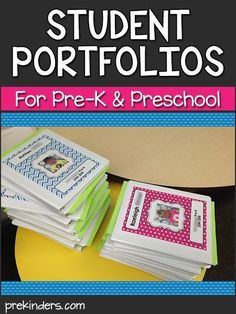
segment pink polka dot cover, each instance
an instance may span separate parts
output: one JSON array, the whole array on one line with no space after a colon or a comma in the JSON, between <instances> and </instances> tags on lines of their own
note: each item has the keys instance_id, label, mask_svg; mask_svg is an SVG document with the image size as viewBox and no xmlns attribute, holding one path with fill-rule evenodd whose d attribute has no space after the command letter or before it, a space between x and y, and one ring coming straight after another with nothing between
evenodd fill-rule
<instances>
[{"instance_id":1,"label":"pink polka dot cover","mask_svg":"<svg viewBox=\"0 0 236 314\"><path fill-rule=\"evenodd\" d=\"M204 264L214 264L213 257L213 243L215 240L212 236L213 232L212 228L212 205L210 197L163 187L157 186L131 181L129 181L112 235L111 239L114 241L122 242L133 247L138 247L186 258Z\"/></svg>"}]
</instances>

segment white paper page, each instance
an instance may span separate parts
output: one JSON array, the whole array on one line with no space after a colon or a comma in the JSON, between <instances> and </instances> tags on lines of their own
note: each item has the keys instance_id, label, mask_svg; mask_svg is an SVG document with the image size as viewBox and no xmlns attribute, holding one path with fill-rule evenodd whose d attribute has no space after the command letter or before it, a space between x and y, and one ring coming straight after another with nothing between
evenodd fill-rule
<instances>
[{"instance_id":1,"label":"white paper page","mask_svg":"<svg viewBox=\"0 0 236 314\"><path fill-rule=\"evenodd\" d=\"M22 211L17 209L12 208L8 208L7 210L7 214L10 216L24 217L28 217L28 219L31 219L35 221L38 221L38 223L44 223L48 225L56 228L64 232L66 232L70 234L74 234L74 233L70 231L69 224L65 224L58 221L51 217L46 216L44 215L27 212Z\"/></svg>"},{"instance_id":2,"label":"white paper page","mask_svg":"<svg viewBox=\"0 0 236 314\"><path fill-rule=\"evenodd\" d=\"M79 241L74 234L72 234L65 230L63 231L60 229L46 223L41 220L37 219L36 220L34 216L28 214L16 212L12 213L12 210L11 212L12 214L9 213L9 217L14 217L14 218L23 220L38 227L42 228L48 231L65 238L72 241L79 242Z\"/></svg>"},{"instance_id":3,"label":"white paper page","mask_svg":"<svg viewBox=\"0 0 236 314\"><path fill-rule=\"evenodd\" d=\"M142 254L144 256L150 257L154 259L157 258L161 258L169 260L186 265L195 269L199 267L203 267L207 268L210 264L206 264L191 260L191 259L184 258L169 254L146 249L145 248L141 248L127 244L116 242L112 242L111 240L112 245L117 249L119 250L119 249L133 252L138 254Z\"/></svg>"},{"instance_id":4,"label":"white paper page","mask_svg":"<svg viewBox=\"0 0 236 314\"><path fill-rule=\"evenodd\" d=\"M169 255L169 257L165 256L154 256L151 254L143 254L142 250L133 250L127 247L125 248L120 248L114 247L111 243L107 241L105 245L106 248L113 249L117 254L122 253L130 254L131 255L140 257L145 259L150 260L153 262L158 262L164 264L168 266L176 267L180 269L188 271L194 274L200 274L201 270L201 266L188 263L185 262L181 260L171 259Z\"/></svg>"},{"instance_id":5,"label":"white paper page","mask_svg":"<svg viewBox=\"0 0 236 314\"><path fill-rule=\"evenodd\" d=\"M74 242L59 236L52 233L47 230L41 228L33 225L23 220L19 219L15 219L12 221L13 225L14 225L28 229L36 232L53 240L67 247L74 249L74 248L79 250L80 252L80 247Z\"/></svg>"},{"instance_id":6,"label":"white paper page","mask_svg":"<svg viewBox=\"0 0 236 314\"><path fill-rule=\"evenodd\" d=\"M20 202L16 203L8 199L8 200L5 199L3 204L6 207L18 208L23 210L28 211L45 214L45 215L52 216L56 216L56 217L60 216L64 218L66 216L56 209L50 206L45 203L40 201L37 199L32 197L29 193L13 183L9 180L2 176L1 177L2 185L12 191L20 195L26 199L28 203L24 202Z\"/></svg>"},{"instance_id":7,"label":"white paper page","mask_svg":"<svg viewBox=\"0 0 236 314\"><path fill-rule=\"evenodd\" d=\"M134 254L132 254L125 252L118 252L111 249L105 246L105 250L110 252L112 255L113 253L122 258L127 258L127 259L135 261L136 263L140 263L149 266L147 267L151 267L154 269L158 268L161 269L171 272L178 275L187 280L189 280L200 273L201 269L196 273L187 271L179 268L175 265L173 266L165 264L159 261L153 261L149 259L144 258Z\"/></svg>"},{"instance_id":8,"label":"white paper page","mask_svg":"<svg viewBox=\"0 0 236 314\"><path fill-rule=\"evenodd\" d=\"M51 213L51 211L37 204L31 202L26 199L18 199L7 196L8 197L1 197L1 202L2 206L8 209L10 208L21 211L21 212L35 215L35 217L42 215L42 216L47 217L48 220L54 222L54 221L65 226L70 225L68 224L72 221L70 219L61 215L57 213ZM8 195L13 195L14 191L6 189ZM19 194L17 194L17 196L24 197L26 197Z\"/></svg>"},{"instance_id":9,"label":"white paper page","mask_svg":"<svg viewBox=\"0 0 236 314\"><path fill-rule=\"evenodd\" d=\"M168 281L183 281L184 279L162 269L155 269L155 270L152 268L147 266L140 263L136 263L135 261L122 258L115 254L114 255L109 253L105 251L104 253L103 251L99 253L102 256L110 259L117 262L125 264L131 267L134 267L142 271L149 273L154 276L162 279Z\"/></svg>"}]
</instances>

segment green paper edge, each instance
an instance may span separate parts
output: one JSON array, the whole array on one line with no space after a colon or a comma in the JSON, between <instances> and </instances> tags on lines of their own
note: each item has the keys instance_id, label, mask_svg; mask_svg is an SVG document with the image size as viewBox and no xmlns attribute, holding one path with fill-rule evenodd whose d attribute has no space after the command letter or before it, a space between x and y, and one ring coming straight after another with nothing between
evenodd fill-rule
<instances>
[{"instance_id":1,"label":"green paper edge","mask_svg":"<svg viewBox=\"0 0 236 314\"><path fill-rule=\"evenodd\" d=\"M91 246L95 236L101 224L108 209L110 205L111 201L111 196L109 195L105 201L105 202L101 211L99 215L95 225L91 233L88 241L86 245L86 246L90 247Z\"/></svg>"},{"instance_id":2,"label":"green paper edge","mask_svg":"<svg viewBox=\"0 0 236 314\"><path fill-rule=\"evenodd\" d=\"M75 201L68 210L67 214L71 214L75 213L75 212L82 203L88 196L92 190L97 184L106 172L108 168L108 167L104 169L91 184L87 187Z\"/></svg>"},{"instance_id":3,"label":"green paper edge","mask_svg":"<svg viewBox=\"0 0 236 314\"><path fill-rule=\"evenodd\" d=\"M90 214L88 218L85 222L81 227L77 234L78 239L79 238L82 238L92 222L100 209L104 206L103 205L110 193L110 189L107 189L107 190L100 200L99 201L96 206L92 213Z\"/></svg>"},{"instance_id":4,"label":"green paper edge","mask_svg":"<svg viewBox=\"0 0 236 314\"><path fill-rule=\"evenodd\" d=\"M84 207L81 214L80 219L79 217L78 221L82 220L86 220L85 219L87 216L91 202L93 197L93 193L96 188L96 185L89 194L85 201Z\"/></svg>"},{"instance_id":5,"label":"green paper edge","mask_svg":"<svg viewBox=\"0 0 236 314\"><path fill-rule=\"evenodd\" d=\"M98 246L98 250L101 251L109 235L111 235L114 229L117 218L121 207L122 201L123 203L124 196L128 183L127 181L124 181L119 194L114 210L110 221L100 242Z\"/></svg>"},{"instance_id":6,"label":"green paper edge","mask_svg":"<svg viewBox=\"0 0 236 314\"><path fill-rule=\"evenodd\" d=\"M211 202L211 207L212 223L212 263L213 265L217 265L218 263L217 245L216 236L216 231L215 214L215 203L213 202Z\"/></svg>"},{"instance_id":7,"label":"green paper edge","mask_svg":"<svg viewBox=\"0 0 236 314\"><path fill-rule=\"evenodd\" d=\"M96 202L96 199L100 197L98 196L101 195L102 191L108 188L108 183L109 182L105 181L95 194L96 195L92 195L96 187L92 190L88 197L88 203L86 199L85 207L83 211L79 220L85 220L87 217L89 212L89 208L93 207L92 203Z\"/></svg>"},{"instance_id":8,"label":"green paper edge","mask_svg":"<svg viewBox=\"0 0 236 314\"><path fill-rule=\"evenodd\" d=\"M98 199L102 197L100 196L106 191L108 187L108 183L106 182L104 182L104 183L99 189L95 195L91 203L95 203L89 208L88 206L88 213L90 208L95 208L92 210L96 210L97 208L96 204L97 202L98 204ZM84 224L86 223L86 220L82 219L84 220L79 219L76 223L74 227L74 229L77 233L78 232L82 229ZM93 212L94 211L90 211L91 215ZM87 212L86 218L88 216L89 216Z\"/></svg>"},{"instance_id":9,"label":"green paper edge","mask_svg":"<svg viewBox=\"0 0 236 314\"><path fill-rule=\"evenodd\" d=\"M23 140L16 144L12 147L7 150L1 154L1 158L5 157L7 155L21 146L26 143L33 138L39 134L47 128L44 127L42 128L41 128L34 132Z\"/></svg>"},{"instance_id":10,"label":"green paper edge","mask_svg":"<svg viewBox=\"0 0 236 314\"><path fill-rule=\"evenodd\" d=\"M103 205L110 193L110 189L108 189L104 195L100 200L97 205L95 210L93 212L89 217L85 223L82 227L77 234L77 236L80 240L83 237L89 226L91 224L99 210L100 209L104 206Z\"/></svg>"},{"instance_id":11,"label":"green paper edge","mask_svg":"<svg viewBox=\"0 0 236 314\"><path fill-rule=\"evenodd\" d=\"M86 219L88 210L89 208L89 206L92 200L92 196L93 192L96 187L96 185L89 194L85 201L85 204L83 210L82 208L82 213L80 217L77 221L84 220ZM99 191L98 189L97 193Z\"/></svg>"}]
</instances>

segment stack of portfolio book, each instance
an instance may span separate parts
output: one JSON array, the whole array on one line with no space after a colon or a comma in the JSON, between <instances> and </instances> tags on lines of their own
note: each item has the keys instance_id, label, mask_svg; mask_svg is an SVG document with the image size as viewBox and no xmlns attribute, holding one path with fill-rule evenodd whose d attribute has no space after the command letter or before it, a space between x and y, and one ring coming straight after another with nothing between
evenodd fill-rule
<instances>
[{"instance_id":1,"label":"stack of portfolio book","mask_svg":"<svg viewBox=\"0 0 236 314\"><path fill-rule=\"evenodd\" d=\"M11 149L3 153L1 163L2 169L1 198L2 206L15 225L30 229L57 241L66 246L78 250L86 246L90 246L96 233L111 202L110 192L108 185L106 172L109 164L108 160L46 129L41 129Z\"/></svg>"},{"instance_id":2,"label":"stack of portfolio book","mask_svg":"<svg viewBox=\"0 0 236 314\"><path fill-rule=\"evenodd\" d=\"M214 205L210 197L152 185L131 181L127 182L125 181L123 185L111 220L103 237L99 248L101 256L132 266L147 272L165 280L192 280L212 265L217 265L217 258L215 224Z\"/></svg>"}]
</instances>

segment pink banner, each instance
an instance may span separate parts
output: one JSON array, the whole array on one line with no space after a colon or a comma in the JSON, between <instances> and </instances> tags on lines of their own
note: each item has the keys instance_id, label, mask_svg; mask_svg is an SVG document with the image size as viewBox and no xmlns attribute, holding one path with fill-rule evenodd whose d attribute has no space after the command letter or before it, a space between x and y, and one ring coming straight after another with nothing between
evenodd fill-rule
<instances>
[{"instance_id":1,"label":"pink banner","mask_svg":"<svg viewBox=\"0 0 236 314\"><path fill-rule=\"evenodd\" d=\"M235 111L235 87L24 87L1 87L1 110L4 111L118 111L213 111Z\"/></svg>"}]
</instances>

